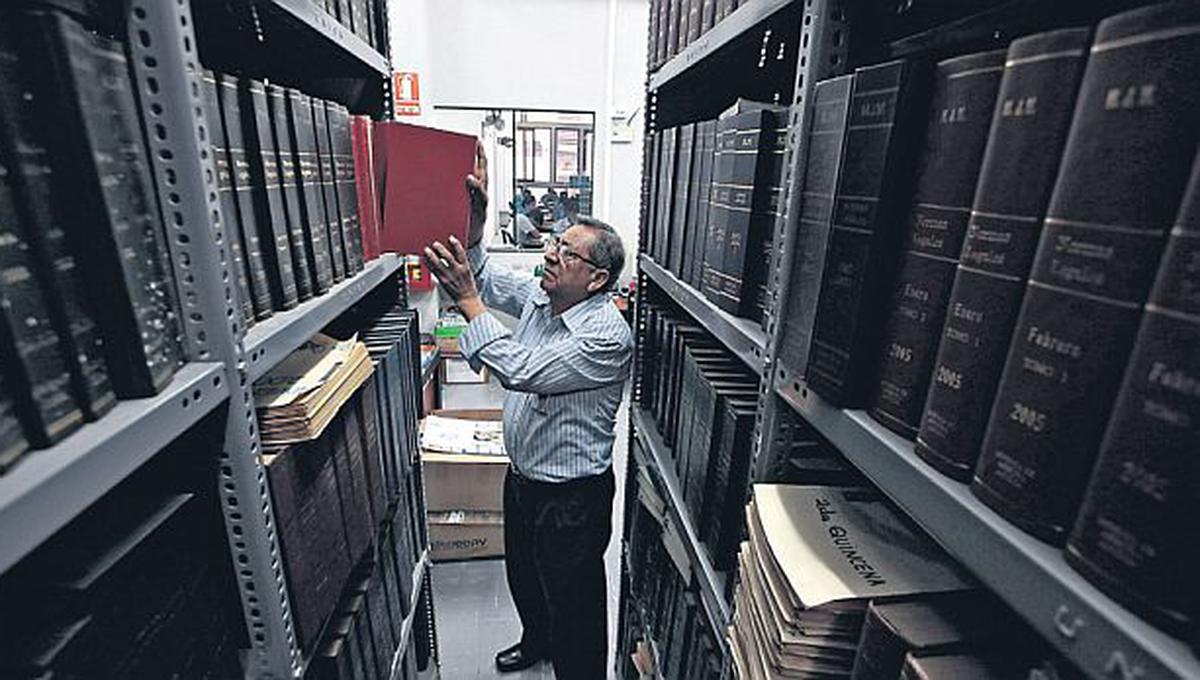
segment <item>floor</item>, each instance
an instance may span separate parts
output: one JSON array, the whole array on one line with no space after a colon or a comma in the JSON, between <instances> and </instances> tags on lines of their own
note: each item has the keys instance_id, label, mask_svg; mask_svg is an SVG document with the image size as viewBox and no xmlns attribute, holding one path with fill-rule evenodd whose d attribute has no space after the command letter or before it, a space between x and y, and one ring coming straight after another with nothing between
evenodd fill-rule
<instances>
[{"instance_id":1,"label":"floor","mask_svg":"<svg viewBox=\"0 0 1200 680\"><path fill-rule=\"evenodd\" d=\"M482 678L504 678L508 680L553 680L554 675L547 662L521 673L501 675L495 671L493 659L495 652L516 642L520 636L520 625L508 591L503 560L496 559L436 564L432 568L441 675L442 680L472 680ZM620 537L623 524L625 463L628 453L628 395L618 414L614 460L617 493L614 500L613 535L606 557L609 586L609 649L615 648L619 576ZM614 675L610 664L610 678Z\"/></svg>"}]
</instances>

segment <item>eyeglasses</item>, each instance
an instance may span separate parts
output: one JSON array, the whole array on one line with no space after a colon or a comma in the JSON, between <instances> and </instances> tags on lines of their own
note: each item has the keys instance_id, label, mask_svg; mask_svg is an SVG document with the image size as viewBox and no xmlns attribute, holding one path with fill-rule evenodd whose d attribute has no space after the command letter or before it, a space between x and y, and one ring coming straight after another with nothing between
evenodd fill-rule
<instances>
[{"instance_id":1,"label":"eyeglasses","mask_svg":"<svg viewBox=\"0 0 1200 680\"><path fill-rule=\"evenodd\" d=\"M598 269L605 269L607 268L590 259L579 254L570 247L562 242L560 236L552 236L545 242L545 248L547 251L554 250L559 258L564 261L575 260L582 261Z\"/></svg>"}]
</instances>

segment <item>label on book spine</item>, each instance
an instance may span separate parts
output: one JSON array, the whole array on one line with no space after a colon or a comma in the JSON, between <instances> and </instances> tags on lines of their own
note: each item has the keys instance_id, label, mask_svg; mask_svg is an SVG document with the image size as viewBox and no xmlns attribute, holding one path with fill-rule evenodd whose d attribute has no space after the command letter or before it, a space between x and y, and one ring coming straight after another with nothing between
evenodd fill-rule
<instances>
[{"instance_id":1,"label":"label on book spine","mask_svg":"<svg viewBox=\"0 0 1200 680\"><path fill-rule=\"evenodd\" d=\"M1025 529L1045 539L1060 541L1072 522L1097 451L1169 227L1173 223L1196 152L1200 131L1192 123L1200 98L1200 91L1183 86L1200 66L1200 7L1169 5L1127 12L1100 23L1081 87L1071 131L988 428L972 489L988 504Z\"/></svg>"}]
</instances>

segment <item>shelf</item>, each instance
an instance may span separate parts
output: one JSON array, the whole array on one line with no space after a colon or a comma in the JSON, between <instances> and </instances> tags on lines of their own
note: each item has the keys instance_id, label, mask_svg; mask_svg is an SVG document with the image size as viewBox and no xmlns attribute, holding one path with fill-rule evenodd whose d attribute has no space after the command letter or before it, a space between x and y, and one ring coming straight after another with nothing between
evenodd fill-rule
<instances>
[{"instance_id":1,"label":"shelf","mask_svg":"<svg viewBox=\"0 0 1200 680\"><path fill-rule=\"evenodd\" d=\"M752 0L741 5L731 14L716 24L650 76L649 83L649 90L657 90L749 31L780 10L790 4L794 0Z\"/></svg>"},{"instance_id":2,"label":"shelf","mask_svg":"<svg viewBox=\"0 0 1200 680\"><path fill-rule=\"evenodd\" d=\"M412 599L406 616L402 624L401 637L392 662L390 676L393 680L399 678L402 671L403 660L408 648L408 642L412 632L421 598L423 581L430 562L430 549L426 548L417 563L412 578Z\"/></svg>"},{"instance_id":3,"label":"shelf","mask_svg":"<svg viewBox=\"0 0 1200 680\"><path fill-rule=\"evenodd\" d=\"M724 345L756 373L761 375L765 353L766 335L757 322L734 316L717 307L703 295L652 260L649 256L643 254L638 257L642 270L660 287Z\"/></svg>"},{"instance_id":4,"label":"shelf","mask_svg":"<svg viewBox=\"0 0 1200 680\"><path fill-rule=\"evenodd\" d=\"M940 474L914 454L912 443L888 431L862 411L837 409L803 386L791 382L776 385L778 395L841 450L843 454L952 555L1091 678L1200 679L1200 662L1184 643L1152 627L1107 597L1070 568L1059 549L1029 536L983 505L964 485Z\"/></svg>"},{"instance_id":5,"label":"shelf","mask_svg":"<svg viewBox=\"0 0 1200 680\"><path fill-rule=\"evenodd\" d=\"M726 576L715 570L688 514L680 487L670 463L669 449L658 433L652 417L637 405L631 405L631 414L637 435L649 456L649 460L639 457L638 463L651 470L666 489L666 498L670 518L677 526L700 586L701 602L716 638L724 649L725 629L731 619L731 614L723 593ZM635 454L640 449L632 447Z\"/></svg>"},{"instance_id":6,"label":"shelf","mask_svg":"<svg viewBox=\"0 0 1200 680\"><path fill-rule=\"evenodd\" d=\"M173 440L226 400L228 391L222 362L188 363L182 367L160 394L149 398L119 401L115 407L96 422L88 424L54 447L28 452L11 471L0 477L0 560L0 573L4 572L88 507Z\"/></svg>"},{"instance_id":7,"label":"shelf","mask_svg":"<svg viewBox=\"0 0 1200 680\"><path fill-rule=\"evenodd\" d=\"M390 73L390 66L386 57L377 51L347 27L342 24L314 0L271 0L263 5L279 9L304 28L317 34L327 43L384 77L388 77Z\"/></svg>"},{"instance_id":8,"label":"shelf","mask_svg":"<svg viewBox=\"0 0 1200 680\"><path fill-rule=\"evenodd\" d=\"M248 374L252 382L258 379L293 351L400 268L401 260L395 254L385 254L366 264L365 268L353 278L337 284L329 291L290 310L275 313L272 317L259 322L246 332L244 343Z\"/></svg>"}]
</instances>

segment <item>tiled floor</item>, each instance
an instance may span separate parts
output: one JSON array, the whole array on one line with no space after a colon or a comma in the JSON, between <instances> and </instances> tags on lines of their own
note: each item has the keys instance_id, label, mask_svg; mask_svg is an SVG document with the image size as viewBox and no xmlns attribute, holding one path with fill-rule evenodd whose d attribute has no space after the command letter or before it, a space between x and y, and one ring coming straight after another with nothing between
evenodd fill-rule
<instances>
[{"instance_id":1,"label":"tiled floor","mask_svg":"<svg viewBox=\"0 0 1200 680\"><path fill-rule=\"evenodd\" d=\"M493 659L495 652L516 642L520 635L520 625L508 591L503 561L499 559L437 564L432 569L439 646L441 679L446 680L473 680L481 678L503 678L511 680L553 680L554 676L549 664L545 663L521 673L501 675L494 670ZM610 654L614 646L619 588L619 562L622 519L625 464L628 452L628 396L619 412L614 450L614 466L617 494L614 500L613 535L606 557L609 586L609 620Z\"/></svg>"}]
</instances>

